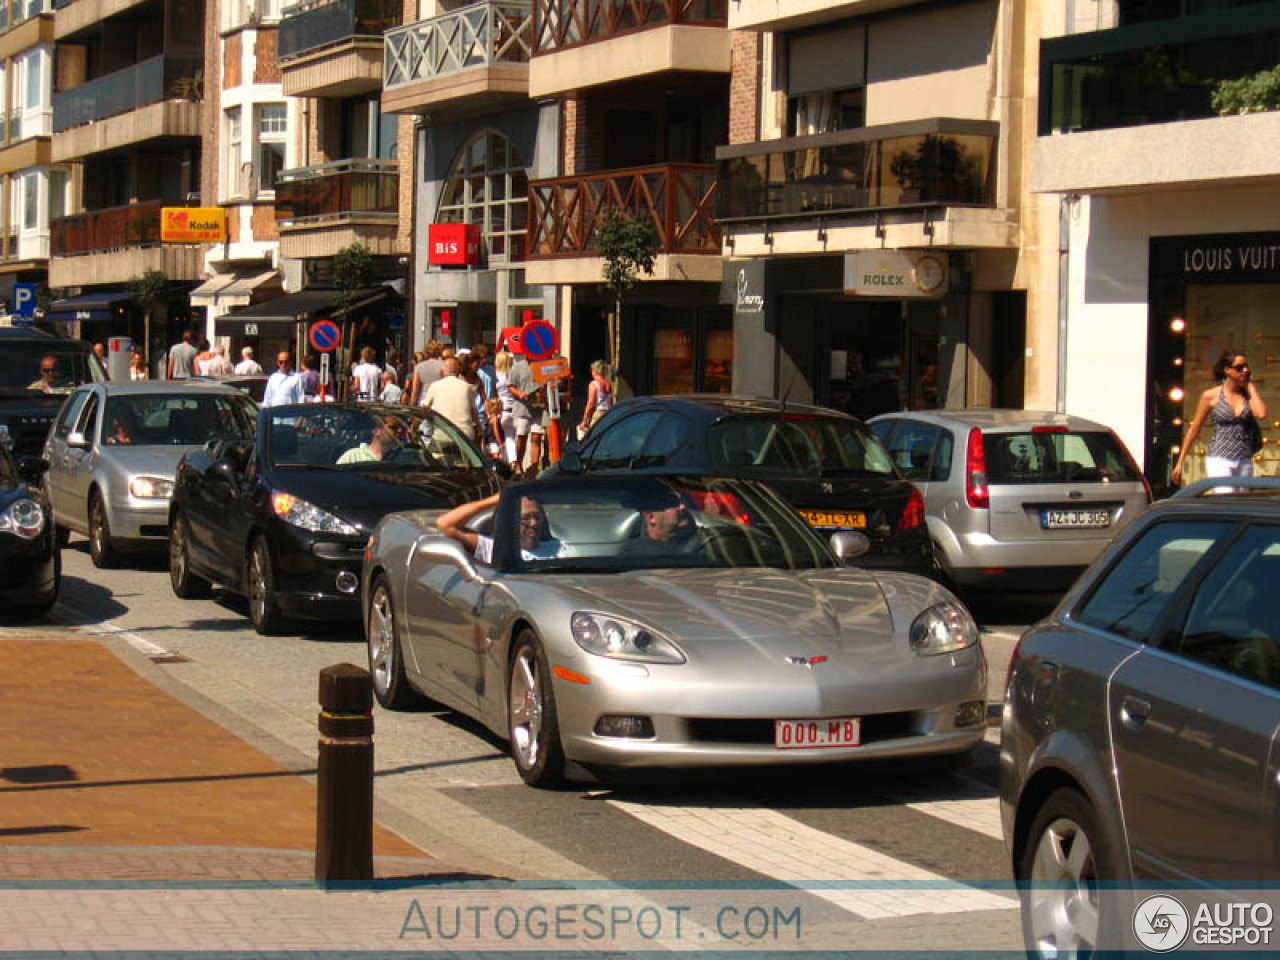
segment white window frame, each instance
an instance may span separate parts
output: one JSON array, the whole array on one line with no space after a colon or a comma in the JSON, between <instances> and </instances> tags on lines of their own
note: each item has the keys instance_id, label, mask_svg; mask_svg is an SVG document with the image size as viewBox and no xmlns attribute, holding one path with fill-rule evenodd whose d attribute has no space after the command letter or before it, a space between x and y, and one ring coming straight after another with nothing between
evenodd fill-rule
<instances>
[{"instance_id":1,"label":"white window frame","mask_svg":"<svg viewBox=\"0 0 1280 960\"><path fill-rule=\"evenodd\" d=\"M243 107L237 105L225 109L223 113L224 173L222 180L221 200L240 199L244 193L241 172L244 156Z\"/></svg>"},{"instance_id":2,"label":"white window frame","mask_svg":"<svg viewBox=\"0 0 1280 960\"><path fill-rule=\"evenodd\" d=\"M274 184L265 187L261 181L265 169L262 147L267 144L280 145L283 149L283 158L281 162L281 170L288 169L288 144L289 138L288 107L286 102L263 102L255 105L253 109L254 125L254 142L253 149L255 182L254 187L258 197L273 198L275 193ZM268 108L280 110L279 118L268 121L265 115Z\"/></svg>"}]
</instances>

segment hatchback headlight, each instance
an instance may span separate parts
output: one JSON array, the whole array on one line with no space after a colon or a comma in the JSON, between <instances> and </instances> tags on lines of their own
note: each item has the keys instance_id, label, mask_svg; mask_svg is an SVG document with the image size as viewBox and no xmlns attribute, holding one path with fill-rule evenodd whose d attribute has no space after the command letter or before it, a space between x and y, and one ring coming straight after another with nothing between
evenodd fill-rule
<instances>
[{"instance_id":1,"label":"hatchback headlight","mask_svg":"<svg viewBox=\"0 0 1280 960\"><path fill-rule=\"evenodd\" d=\"M658 663L684 663L687 659L672 642L648 628L621 618L586 612L575 612L571 618L571 630L576 643L589 653L618 660Z\"/></svg>"},{"instance_id":2,"label":"hatchback headlight","mask_svg":"<svg viewBox=\"0 0 1280 960\"><path fill-rule=\"evenodd\" d=\"M331 513L306 501L286 493L275 493L272 497L272 505L274 513L283 520L308 531L320 533L333 533L345 535L358 535L360 530Z\"/></svg>"},{"instance_id":3,"label":"hatchback headlight","mask_svg":"<svg viewBox=\"0 0 1280 960\"><path fill-rule=\"evenodd\" d=\"M139 499L167 499L171 498L174 486L173 481L164 478L141 476L130 481L129 489L132 496Z\"/></svg>"},{"instance_id":4,"label":"hatchback headlight","mask_svg":"<svg viewBox=\"0 0 1280 960\"><path fill-rule=\"evenodd\" d=\"M23 498L16 501L0 513L0 531L14 534L24 539L32 539L39 535L44 528L45 516L43 508L35 501Z\"/></svg>"},{"instance_id":5,"label":"hatchback headlight","mask_svg":"<svg viewBox=\"0 0 1280 960\"><path fill-rule=\"evenodd\" d=\"M932 655L952 652L967 648L977 643L979 636L978 627L966 609L959 604L951 601L944 601L927 608L917 616L911 625L909 634L911 646L916 653L922 655Z\"/></svg>"}]
</instances>

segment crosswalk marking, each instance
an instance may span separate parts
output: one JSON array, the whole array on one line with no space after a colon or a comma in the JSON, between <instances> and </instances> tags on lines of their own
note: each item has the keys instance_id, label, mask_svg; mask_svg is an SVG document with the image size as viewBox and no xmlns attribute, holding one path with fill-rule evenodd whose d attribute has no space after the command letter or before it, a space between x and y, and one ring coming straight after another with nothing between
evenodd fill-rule
<instances>
[{"instance_id":1,"label":"crosswalk marking","mask_svg":"<svg viewBox=\"0 0 1280 960\"><path fill-rule=\"evenodd\" d=\"M953 883L944 877L883 854L875 850L810 827L773 810L747 808L654 806L612 799L608 802L643 822L683 842L775 880L805 888L807 892L865 919L984 910L1016 909L1017 900L990 892ZM850 888L847 883L884 881L884 888ZM836 883L830 890L810 885L824 882Z\"/></svg>"},{"instance_id":2,"label":"crosswalk marking","mask_svg":"<svg viewBox=\"0 0 1280 960\"><path fill-rule=\"evenodd\" d=\"M902 804L913 810L1002 841L1003 837L998 798L994 789L969 777L961 775L948 778L935 790L904 787L875 787L876 794L895 803ZM929 793L945 794L945 799L929 799Z\"/></svg>"}]
</instances>

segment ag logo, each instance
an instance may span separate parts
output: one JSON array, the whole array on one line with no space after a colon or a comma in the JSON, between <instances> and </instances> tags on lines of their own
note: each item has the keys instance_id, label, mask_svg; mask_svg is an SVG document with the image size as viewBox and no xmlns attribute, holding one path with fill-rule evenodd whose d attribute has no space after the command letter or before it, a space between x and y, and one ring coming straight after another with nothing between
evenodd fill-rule
<instances>
[{"instance_id":1,"label":"ag logo","mask_svg":"<svg viewBox=\"0 0 1280 960\"><path fill-rule=\"evenodd\" d=\"M1133 920L1133 932L1140 943L1151 952L1164 953L1174 950L1184 942L1189 932L1190 918L1185 908L1178 900L1166 895L1154 895L1144 900L1136 909Z\"/></svg>"}]
</instances>

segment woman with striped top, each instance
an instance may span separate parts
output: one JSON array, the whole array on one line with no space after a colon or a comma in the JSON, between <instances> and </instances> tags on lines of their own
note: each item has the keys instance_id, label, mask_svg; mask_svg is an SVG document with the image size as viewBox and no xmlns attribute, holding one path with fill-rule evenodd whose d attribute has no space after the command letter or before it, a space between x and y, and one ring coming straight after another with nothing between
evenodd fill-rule
<instances>
[{"instance_id":1,"label":"woman with striped top","mask_svg":"<svg viewBox=\"0 0 1280 960\"><path fill-rule=\"evenodd\" d=\"M1212 420L1214 431L1208 446L1206 461L1206 477L1240 476L1253 476L1253 455L1249 435L1249 418L1265 419L1267 412L1266 406L1251 378L1251 372L1245 354L1235 351L1223 351L1212 371L1219 385L1210 388L1203 393L1172 472L1172 483L1180 484L1184 461L1206 418Z\"/></svg>"}]
</instances>

